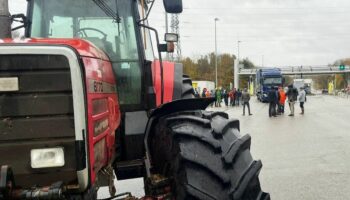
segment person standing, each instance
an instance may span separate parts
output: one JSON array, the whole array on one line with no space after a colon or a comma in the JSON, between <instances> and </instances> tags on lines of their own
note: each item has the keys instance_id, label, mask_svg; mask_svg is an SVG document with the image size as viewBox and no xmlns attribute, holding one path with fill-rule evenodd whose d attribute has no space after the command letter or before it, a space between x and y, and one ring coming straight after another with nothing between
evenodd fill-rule
<instances>
[{"instance_id":1,"label":"person standing","mask_svg":"<svg viewBox=\"0 0 350 200\"><path fill-rule=\"evenodd\" d=\"M211 90L210 93L210 97L214 98L215 100L213 101L215 102L211 104L211 107L213 107L213 104L214 104L216 108L217 104L216 99L215 90Z\"/></svg>"},{"instance_id":2,"label":"person standing","mask_svg":"<svg viewBox=\"0 0 350 200\"><path fill-rule=\"evenodd\" d=\"M195 98L199 98L200 96L199 92L198 91L196 87L194 90L194 94Z\"/></svg>"},{"instance_id":3,"label":"person standing","mask_svg":"<svg viewBox=\"0 0 350 200\"><path fill-rule=\"evenodd\" d=\"M232 106L233 101L234 97L233 90L230 90L229 95L230 102L230 106Z\"/></svg>"},{"instance_id":4,"label":"person standing","mask_svg":"<svg viewBox=\"0 0 350 200\"><path fill-rule=\"evenodd\" d=\"M288 86L288 90L286 94L286 95L288 99L288 102L290 110L291 113L287 116L294 116L294 110L295 102L297 101L298 93L297 89L292 86L294 85L290 85Z\"/></svg>"},{"instance_id":5,"label":"person standing","mask_svg":"<svg viewBox=\"0 0 350 200\"><path fill-rule=\"evenodd\" d=\"M205 97L208 98L212 97L211 92L207 89L206 88Z\"/></svg>"},{"instance_id":6,"label":"person standing","mask_svg":"<svg viewBox=\"0 0 350 200\"><path fill-rule=\"evenodd\" d=\"M217 107L221 107L221 100L222 102L221 94L221 90L218 88L217 87L216 93L216 97Z\"/></svg>"},{"instance_id":7,"label":"person standing","mask_svg":"<svg viewBox=\"0 0 350 200\"><path fill-rule=\"evenodd\" d=\"M286 94L283 88L281 87L279 87L279 107L278 111L280 114L284 114L284 109L286 97Z\"/></svg>"},{"instance_id":8,"label":"person standing","mask_svg":"<svg viewBox=\"0 0 350 200\"><path fill-rule=\"evenodd\" d=\"M208 97L207 96L207 91L208 93L207 88L204 88L202 92L202 93L201 97L204 98Z\"/></svg>"},{"instance_id":9,"label":"person standing","mask_svg":"<svg viewBox=\"0 0 350 200\"><path fill-rule=\"evenodd\" d=\"M242 94L243 110L243 117L245 114L245 108L247 105L249 115L252 115L250 109L250 105L249 103L250 99L250 95L246 88L245 88Z\"/></svg>"},{"instance_id":10,"label":"person standing","mask_svg":"<svg viewBox=\"0 0 350 200\"><path fill-rule=\"evenodd\" d=\"M275 91L277 98L275 110L276 110L276 115L279 114L280 114L278 110L279 110L279 99L280 101L279 90L277 86L275 87Z\"/></svg>"},{"instance_id":11,"label":"person standing","mask_svg":"<svg viewBox=\"0 0 350 200\"><path fill-rule=\"evenodd\" d=\"M301 113L303 116L304 112L304 104L306 101L306 93L304 87L301 87L300 90L299 99L301 111L300 115Z\"/></svg>"},{"instance_id":12,"label":"person standing","mask_svg":"<svg viewBox=\"0 0 350 200\"><path fill-rule=\"evenodd\" d=\"M235 106L236 104L237 96L237 92L236 88L233 88L233 102L232 106Z\"/></svg>"},{"instance_id":13,"label":"person standing","mask_svg":"<svg viewBox=\"0 0 350 200\"><path fill-rule=\"evenodd\" d=\"M242 93L239 88L236 93L237 99L236 98L237 106L239 106L241 97L242 97Z\"/></svg>"},{"instance_id":14,"label":"person standing","mask_svg":"<svg viewBox=\"0 0 350 200\"><path fill-rule=\"evenodd\" d=\"M277 92L274 87L272 87L268 94L269 108L269 117L273 117L272 116L276 117L276 106L278 103L278 97L276 92Z\"/></svg>"},{"instance_id":15,"label":"person standing","mask_svg":"<svg viewBox=\"0 0 350 200\"><path fill-rule=\"evenodd\" d=\"M229 96L227 91L229 91L225 89L223 93L223 96L226 107L228 107L228 98Z\"/></svg>"}]
</instances>

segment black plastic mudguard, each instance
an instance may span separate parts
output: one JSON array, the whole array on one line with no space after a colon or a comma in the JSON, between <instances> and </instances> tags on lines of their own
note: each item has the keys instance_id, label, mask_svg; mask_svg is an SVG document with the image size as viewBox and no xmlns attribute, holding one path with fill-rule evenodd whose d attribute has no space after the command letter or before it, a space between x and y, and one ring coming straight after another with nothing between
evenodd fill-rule
<instances>
[{"instance_id":1,"label":"black plastic mudguard","mask_svg":"<svg viewBox=\"0 0 350 200\"><path fill-rule=\"evenodd\" d=\"M183 99L177 100L164 104L158 108L154 109L151 113L150 115L150 119L156 117L160 117L174 113L179 112L191 110L205 110L208 106L209 105L215 101L215 99L213 98L194 98L190 99Z\"/></svg>"}]
</instances>

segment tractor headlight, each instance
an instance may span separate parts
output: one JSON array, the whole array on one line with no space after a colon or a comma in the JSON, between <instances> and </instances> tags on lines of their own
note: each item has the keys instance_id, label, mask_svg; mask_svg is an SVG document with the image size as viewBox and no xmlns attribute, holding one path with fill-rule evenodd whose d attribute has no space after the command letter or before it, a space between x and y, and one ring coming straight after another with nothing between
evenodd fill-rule
<instances>
[{"instance_id":1,"label":"tractor headlight","mask_svg":"<svg viewBox=\"0 0 350 200\"><path fill-rule=\"evenodd\" d=\"M262 95L265 97L269 96L265 93Z\"/></svg>"},{"instance_id":2,"label":"tractor headlight","mask_svg":"<svg viewBox=\"0 0 350 200\"><path fill-rule=\"evenodd\" d=\"M32 149L31 152L31 167L34 168L43 168L56 167L60 167L64 166L65 162L64 157L64 152L63 148L59 147L58 148L54 148L36 149Z\"/></svg>"}]
</instances>

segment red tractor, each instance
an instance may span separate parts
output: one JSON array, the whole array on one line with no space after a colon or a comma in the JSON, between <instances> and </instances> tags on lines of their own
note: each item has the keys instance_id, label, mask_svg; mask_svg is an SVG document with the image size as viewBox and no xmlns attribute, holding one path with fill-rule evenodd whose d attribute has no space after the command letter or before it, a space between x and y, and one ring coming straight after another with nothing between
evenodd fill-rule
<instances>
[{"instance_id":1,"label":"red tractor","mask_svg":"<svg viewBox=\"0 0 350 200\"><path fill-rule=\"evenodd\" d=\"M183 75L182 64L161 61L161 51L171 51L172 43L177 41L177 34L165 34L166 44L159 44L158 32L147 24L147 17L155 1L132 0L28 0L28 15L16 15L12 18L21 17L24 24L26 39L20 40L4 39L0 40L0 199L96 199L98 187L109 186L111 196L115 198L114 177L120 180L141 177L145 180L145 199L269 199L269 195L261 191L258 175L262 165L260 161L254 161L250 153L251 139L249 135L241 137L239 131L239 120L229 119L227 114L220 112L209 112L204 110L213 100L209 98L193 98L193 91L189 77ZM164 0L164 7L168 13L182 13L182 0ZM159 60L155 58L150 34L156 35Z\"/></svg>"}]
</instances>

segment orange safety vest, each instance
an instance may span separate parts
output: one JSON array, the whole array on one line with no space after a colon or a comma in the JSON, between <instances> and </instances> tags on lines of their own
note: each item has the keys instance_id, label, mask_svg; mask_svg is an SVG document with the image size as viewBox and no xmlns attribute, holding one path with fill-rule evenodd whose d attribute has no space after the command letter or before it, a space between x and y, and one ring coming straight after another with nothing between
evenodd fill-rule
<instances>
[{"instance_id":1,"label":"orange safety vest","mask_svg":"<svg viewBox=\"0 0 350 200\"><path fill-rule=\"evenodd\" d=\"M279 103L283 105L285 104L286 96L285 92L284 91L280 91L279 94L280 98Z\"/></svg>"},{"instance_id":2,"label":"orange safety vest","mask_svg":"<svg viewBox=\"0 0 350 200\"><path fill-rule=\"evenodd\" d=\"M208 89L206 92L206 97L211 97L211 95Z\"/></svg>"}]
</instances>

